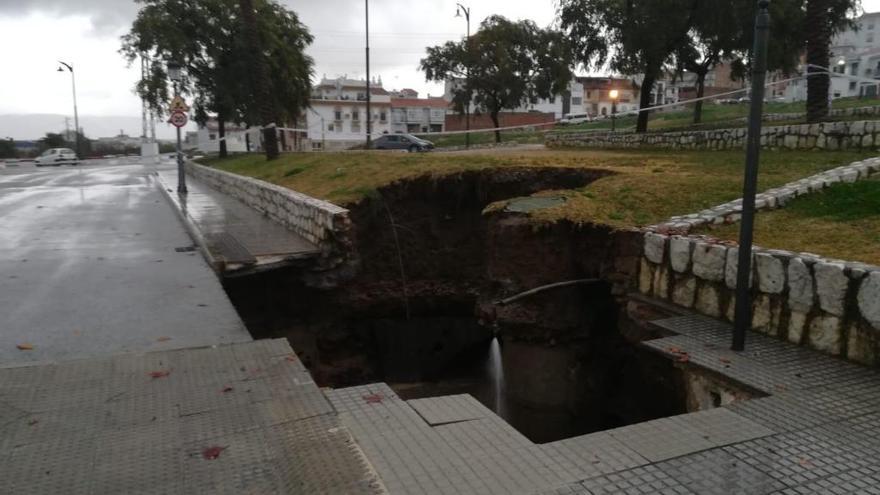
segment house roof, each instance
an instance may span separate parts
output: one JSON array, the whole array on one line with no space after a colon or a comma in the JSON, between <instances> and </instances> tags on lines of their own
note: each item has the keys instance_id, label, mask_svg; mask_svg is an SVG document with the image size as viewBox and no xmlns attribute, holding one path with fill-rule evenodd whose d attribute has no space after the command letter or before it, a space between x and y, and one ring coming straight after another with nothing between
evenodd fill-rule
<instances>
[{"instance_id":1,"label":"house roof","mask_svg":"<svg viewBox=\"0 0 880 495\"><path fill-rule=\"evenodd\" d=\"M640 86L630 79L623 78L603 77L577 77L576 80L582 84L585 90L593 90L597 89L601 90L614 88L621 89L638 89Z\"/></svg>"},{"instance_id":2,"label":"house roof","mask_svg":"<svg viewBox=\"0 0 880 495\"><path fill-rule=\"evenodd\" d=\"M391 105L393 108L416 107L425 108L423 107L442 109L448 108L449 104L444 98L391 98Z\"/></svg>"}]
</instances>

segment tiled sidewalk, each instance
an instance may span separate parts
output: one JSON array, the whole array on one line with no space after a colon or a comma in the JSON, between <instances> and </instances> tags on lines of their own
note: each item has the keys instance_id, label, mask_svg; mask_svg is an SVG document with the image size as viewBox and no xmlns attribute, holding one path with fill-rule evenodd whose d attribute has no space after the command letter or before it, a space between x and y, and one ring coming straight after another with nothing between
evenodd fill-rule
<instances>
[{"instance_id":1,"label":"tiled sidewalk","mask_svg":"<svg viewBox=\"0 0 880 495\"><path fill-rule=\"evenodd\" d=\"M646 342L645 346L674 358L688 352L688 365L717 373L767 397L734 403L724 407L642 423L545 444L535 445L468 395L402 401L383 383L325 392L391 493L414 494L456 493L643 494L880 493L880 373L761 335L750 334L746 353L727 351L730 327L709 318L688 316L655 322L674 336Z\"/></svg>"},{"instance_id":2,"label":"tiled sidewalk","mask_svg":"<svg viewBox=\"0 0 880 495\"><path fill-rule=\"evenodd\" d=\"M49 365L0 369L0 494L191 494L382 493L382 486L345 427L340 425L336 413L284 339L173 351L122 355Z\"/></svg>"}]
</instances>

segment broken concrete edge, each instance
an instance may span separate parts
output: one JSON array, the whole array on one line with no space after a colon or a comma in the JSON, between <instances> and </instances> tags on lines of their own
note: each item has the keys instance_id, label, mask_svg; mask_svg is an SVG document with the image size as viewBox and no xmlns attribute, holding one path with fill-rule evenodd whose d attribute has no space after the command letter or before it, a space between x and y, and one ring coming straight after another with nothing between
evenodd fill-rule
<instances>
[{"instance_id":1,"label":"broken concrete edge","mask_svg":"<svg viewBox=\"0 0 880 495\"><path fill-rule=\"evenodd\" d=\"M173 194L171 185L167 184L157 172L152 174L156 181L155 184L169 203L190 237L195 243L208 265L218 274L223 272L225 263L213 256L201 231L195 222L186 212L180 203L178 198Z\"/></svg>"},{"instance_id":2,"label":"broken concrete edge","mask_svg":"<svg viewBox=\"0 0 880 495\"><path fill-rule=\"evenodd\" d=\"M219 170L190 161L186 167L187 174L197 178L215 189L232 196L296 233L321 249L320 271L332 270L348 265L356 264L356 256L354 250L353 227L349 217L349 210L328 202L311 197L293 190L257 179Z\"/></svg>"},{"instance_id":3,"label":"broken concrete edge","mask_svg":"<svg viewBox=\"0 0 880 495\"><path fill-rule=\"evenodd\" d=\"M880 267L862 263L824 258L811 253L800 253L755 247L750 275L753 313L751 325L753 330L859 363L875 366L880 365ZM639 292L712 317L733 321L735 303L736 269L739 248L733 243L719 241L706 236L668 235L649 231L644 234L644 244L637 282Z\"/></svg>"},{"instance_id":4,"label":"broken concrete edge","mask_svg":"<svg viewBox=\"0 0 880 495\"><path fill-rule=\"evenodd\" d=\"M552 131L545 134L545 145L549 147L626 148L649 147L682 150L692 149L723 150L744 148L747 138L747 128L741 127L722 129L636 133L632 131L613 132L582 131ZM760 137L760 147L767 149L818 149L823 150L874 149L880 141L880 123L872 120L776 126L763 127Z\"/></svg>"}]
</instances>

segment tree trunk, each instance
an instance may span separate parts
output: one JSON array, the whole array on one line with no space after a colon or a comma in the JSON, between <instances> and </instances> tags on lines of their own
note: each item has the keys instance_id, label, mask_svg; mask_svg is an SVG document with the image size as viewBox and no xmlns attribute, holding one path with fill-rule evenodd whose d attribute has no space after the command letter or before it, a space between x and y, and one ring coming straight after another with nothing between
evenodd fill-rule
<instances>
[{"instance_id":1,"label":"tree trunk","mask_svg":"<svg viewBox=\"0 0 880 495\"><path fill-rule=\"evenodd\" d=\"M219 158L226 158L228 154L225 127L225 118L223 114L218 112L218 116L217 118L218 124L219 148Z\"/></svg>"},{"instance_id":2,"label":"tree trunk","mask_svg":"<svg viewBox=\"0 0 880 495\"><path fill-rule=\"evenodd\" d=\"M257 23L253 4L253 0L239 0L245 41L250 53L255 55L250 58L252 91L261 121L264 146L267 160L277 159L279 155L277 134L274 127L264 127L275 122L275 117L270 96L269 80L262 54L263 52L259 39Z\"/></svg>"},{"instance_id":3,"label":"tree trunk","mask_svg":"<svg viewBox=\"0 0 880 495\"><path fill-rule=\"evenodd\" d=\"M496 129L494 132L495 136L495 143L501 143L501 135L500 130L497 130L500 126L499 113L498 111L494 111L489 113L494 126Z\"/></svg>"},{"instance_id":4,"label":"tree trunk","mask_svg":"<svg viewBox=\"0 0 880 495\"><path fill-rule=\"evenodd\" d=\"M250 140L250 133L248 132L245 133L246 148L246 152L249 153L251 151Z\"/></svg>"},{"instance_id":5,"label":"tree trunk","mask_svg":"<svg viewBox=\"0 0 880 495\"><path fill-rule=\"evenodd\" d=\"M651 99L651 92L656 81L659 70L648 66L642 83L640 97L640 110L637 121L636 132L643 133L647 131L649 114L647 109L653 106Z\"/></svg>"},{"instance_id":6,"label":"tree trunk","mask_svg":"<svg viewBox=\"0 0 880 495\"><path fill-rule=\"evenodd\" d=\"M695 104L693 120L693 124L700 124L702 119L703 100L701 100L705 93L705 82L707 71L704 71L697 73L696 87L697 91L696 96L697 100Z\"/></svg>"},{"instance_id":7,"label":"tree trunk","mask_svg":"<svg viewBox=\"0 0 880 495\"><path fill-rule=\"evenodd\" d=\"M824 120L828 117L829 109L829 99L830 77L823 68L829 67L830 61L830 53L829 48L831 40L829 22L827 18L828 8L828 0L809 0L806 7L805 32L808 33L806 43L806 61L808 65L807 94L807 122L815 122Z\"/></svg>"}]
</instances>

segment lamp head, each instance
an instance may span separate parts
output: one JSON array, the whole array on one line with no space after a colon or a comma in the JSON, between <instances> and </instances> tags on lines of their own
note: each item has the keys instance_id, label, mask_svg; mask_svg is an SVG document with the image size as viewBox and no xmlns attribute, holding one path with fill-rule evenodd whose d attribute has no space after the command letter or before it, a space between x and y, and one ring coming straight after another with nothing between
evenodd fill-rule
<instances>
[{"instance_id":1,"label":"lamp head","mask_svg":"<svg viewBox=\"0 0 880 495\"><path fill-rule=\"evenodd\" d=\"M461 12L461 10L459 6L457 6L456 9L456 13L455 17L457 18L461 18L462 17Z\"/></svg>"},{"instance_id":2,"label":"lamp head","mask_svg":"<svg viewBox=\"0 0 880 495\"><path fill-rule=\"evenodd\" d=\"M609 95L612 100L617 100L619 93L617 89L612 89L611 91L610 89Z\"/></svg>"},{"instance_id":3,"label":"lamp head","mask_svg":"<svg viewBox=\"0 0 880 495\"><path fill-rule=\"evenodd\" d=\"M64 72L64 69L63 68L59 66L57 69L57 72Z\"/></svg>"}]
</instances>

